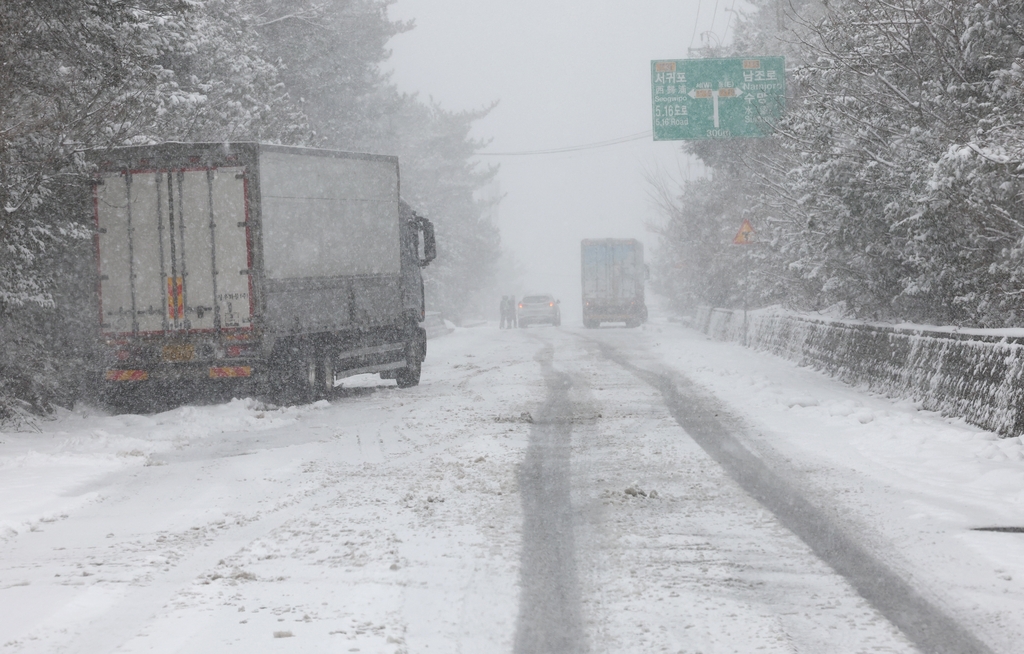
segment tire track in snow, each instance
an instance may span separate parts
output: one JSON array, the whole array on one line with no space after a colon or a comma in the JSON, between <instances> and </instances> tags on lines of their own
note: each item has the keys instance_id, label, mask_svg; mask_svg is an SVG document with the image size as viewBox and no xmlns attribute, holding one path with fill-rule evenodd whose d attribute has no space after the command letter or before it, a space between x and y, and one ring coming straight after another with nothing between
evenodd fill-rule
<instances>
[{"instance_id":1,"label":"tire track in snow","mask_svg":"<svg viewBox=\"0 0 1024 654\"><path fill-rule=\"evenodd\" d=\"M587 338L597 344L603 356L616 363L659 391L675 421L748 493L776 516L779 521L808 545L817 556L843 577L880 613L884 616L923 652L930 654L992 654L992 650L941 608L922 596L907 582L831 521L826 512L808 501L778 473L768 468L761 459L749 451L718 416L726 413L700 394L684 376L680 385L670 375L653 372L634 365L613 347Z\"/></svg>"},{"instance_id":2,"label":"tire track in snow","mask_svg":"<svg viewBox=\"0 0 1024 654\"><path fill-rule=\"evenodd\" d=\"M569 375L555 370L552 364L553 348L549 344L534 358L541 364L547 389L546 400L532 426L529 444L519 473L519 483L523 509L523 526L520 575L521 590L514 646L515 654L576 654L588 651L583 630L580 590L576 569L573 514L570 495L571 485L570 459L573 407L568 393L573 384Z\"/></svg>"},{"instance_id":3,"label":"tire track in snow","mask_svg":"<svg viewBox=\"0 0 1024 654\"><path fill-rule=\"evenodd\" d=\"M146 632L149 626L183 591L189 589L202 575L218 569L218 562L228 559L256 541L304 515L314 514L325 501L323 496L332 491L330 486L308 489L271 510L258 513L245 524L228 530L184 553L181 559L170 570L139 586L133 585L123 589L115 589L114 595L108 598L102 614L84 624L75 627L73 643L59 646L59 650L79 654L89 654L116 651ZM107 589L95 589L101 592Z\"/></svg>"}]
</instances>

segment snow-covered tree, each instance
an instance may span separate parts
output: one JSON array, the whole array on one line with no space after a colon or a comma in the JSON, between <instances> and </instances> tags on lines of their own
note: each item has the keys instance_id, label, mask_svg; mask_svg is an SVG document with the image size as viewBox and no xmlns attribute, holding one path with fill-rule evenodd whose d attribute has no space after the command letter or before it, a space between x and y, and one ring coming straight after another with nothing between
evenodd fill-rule
<instances>
[{"instance_id":1,"label":"snow-covered tree","mask_svg":"<svg viewBox=\"0 0 1024 654\"><path fill-rule=\"evenodd\" d=\"M388 0L242 0L254 29L259 32L259 53L263 59L280 65L281 78L291 98L304 113L310 130L303 137L306 144L319 147L357 151L369 151L389 125L384 119L396 104L395 91L380 66L390 55L387 45L391 38L412 28L411 22L393 21L388 17Z\"/></svg>"},{"instance_id":2,"label":"snow-covered tree","mask_svg":"<svg viewBox=\"0 0 1024 654\"><path fill-rule=\"evenodd\" d=\"M783 292L789 302L805 308L819 308L840 302L858 316L987 326L1017 324L1024 315L1019 263L1024 247L1020 206L1022 159L1021 53L1024 43L1022 3L991 0L965 4L946 0L844 0L798 6L767 0L741 25L732 54L786 54L790 64L788 112L773 137L760 144L714 143L688 147L715 167L715 183L719 188L741 184L749 191L744 208L762 219L762 286ZM764 15L777 15L778 21L764 21Z\"/></svg>"}]
</instances>

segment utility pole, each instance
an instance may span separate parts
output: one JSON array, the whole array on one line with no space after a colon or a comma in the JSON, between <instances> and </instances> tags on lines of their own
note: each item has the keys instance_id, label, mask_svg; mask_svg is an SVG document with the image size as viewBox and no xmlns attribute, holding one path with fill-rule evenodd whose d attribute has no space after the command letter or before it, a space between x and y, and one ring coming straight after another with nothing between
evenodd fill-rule
<instances>
[{"instance_id":1,"label":"utility pole","mask_svg":"<svg viewBox=\"0 0 1024 654\"><path fill-rule=\"evenodd\" d=\"M750 250L748 247L744 253L744 268L742 285L743 307L743 330L742 343L745 347L748 343L748 301L749 279L749 268ZM748 219L744 219L740 228L733 240L733 244L740 245L750 245L754 243L753 238L755 233Z\"/></svg>"}]
</instances>

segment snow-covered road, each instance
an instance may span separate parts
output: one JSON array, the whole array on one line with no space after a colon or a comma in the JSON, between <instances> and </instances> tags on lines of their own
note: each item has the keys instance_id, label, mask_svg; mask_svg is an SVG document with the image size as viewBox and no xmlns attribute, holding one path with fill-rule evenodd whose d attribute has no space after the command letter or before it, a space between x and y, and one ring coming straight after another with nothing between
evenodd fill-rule
<instances>
[{"instance_id":1,"label":"snow-covered road","mask_svg":"<svg viewBox=\"0 0 1024 654\"><path fill-rule=\"evenodd\" d=\"M431 340L421 386L403 391L369 377L349 380L339 398L307 406L275 408L247 399L144 416L111 416L83 407L40 424L41 433L0 433L0 645L4 652L502 652L913 652L922 635L894 627L892 609L817 556L812 539L757 501L737 469L716 462L713 434L681 428L690 414L712 420L740 454L782 477L787 487L942 617L995 652L1013 652L1024 634L1024 534L972 531L976 527L1024 525L1024 454L1019 439L1003 439L902 403L864 394L807 370L730 344L711 342L661 315L641 330L477 327ZM672 400L657 379L679 385L691 405Z\"/></svg>"}]
</instances>

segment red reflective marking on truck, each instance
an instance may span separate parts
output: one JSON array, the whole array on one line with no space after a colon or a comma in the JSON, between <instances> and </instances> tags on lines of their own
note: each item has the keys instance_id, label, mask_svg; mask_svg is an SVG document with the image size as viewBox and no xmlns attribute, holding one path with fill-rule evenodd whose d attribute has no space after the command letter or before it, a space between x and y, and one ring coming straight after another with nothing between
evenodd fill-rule
<instances>
[{"instance_id":1,"label":"red reflective marking on truck","mask_svg":"<svg viewBox=\"0 0 1024 654\"><path fill-rule=\"evenodd\" d=\"M172 319L180 319L184 318L184 304L183 277L179 277L167 278L168 316Z\"/></svg>"},{"instance_id":2,"label":"red reflective marking on truck","mask_svg":"<svg viewBox=\"0 0 1024 654\"><path fill-rule=\"evenodd\" d=\"M247 366L235 366L231 367L214 367L209 369L209 378L224 378L247 377L251 376L251 367Z\"/></svg>"}]
</instances>

